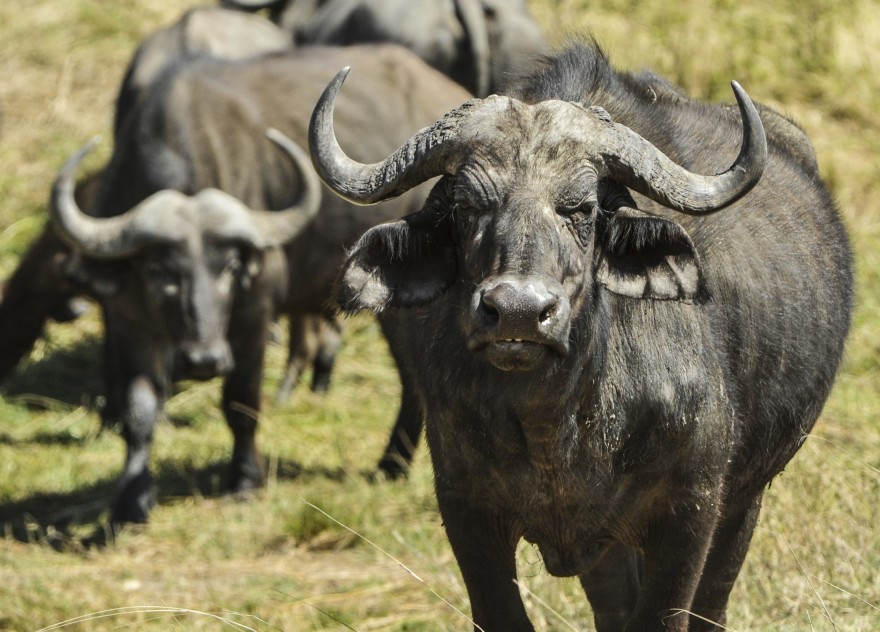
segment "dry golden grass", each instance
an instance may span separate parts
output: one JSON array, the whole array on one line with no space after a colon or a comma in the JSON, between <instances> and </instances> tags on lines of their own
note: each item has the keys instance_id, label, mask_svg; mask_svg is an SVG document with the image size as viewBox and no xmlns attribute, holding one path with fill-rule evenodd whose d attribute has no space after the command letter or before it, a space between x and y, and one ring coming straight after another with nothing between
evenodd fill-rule
<instances>
[{"instance_id":1,"label":"dry golden grass","mask_svg":"<svg viewBox=\"0 0 880 632\"><path fill-rule=\"evenodd\" d=\"M70 629L439 630L467 630L467 597L437 515L427 454L420 453L408 483L370 486L361 475L379 455L396 408L399 386L376 324L364 317L351 320L332 391L324 398L299 390L290 405L267 405L258 436L269 463L270 481L265 491L245 504L215 495L231 441L217 407L217 383L187 385L167 405L173 422L159 427L153 457L163 496L148 528L128 530L107 550L79 548L74 542L100 525L122 458L122 441L111 433L100 433L93 405L100 386L96 345L102 329L94 314L73 326L54 325L10 382L0 408L0 522L7 532L0 545L0 630L33 630L51 626ZM807 129L854 239L859 285L858 310L845 366L816 433L766 495L764 512L748 559L732 597L729 627L735 630L880 630L880 353L880 172L880 125L874 119L880 96L880 14L871 0L772 0L768 2L625 0L532 0L530 7L558 43L589 28L620 68L653 67L701 98L730 100L728 81L737 78L754 97L791 115ZM127 60L142 35L177 16L189 2L120 3L109 0L42 0L35 3L0 3L0 274L6 276L45 220L45 203L52 177L65 156L95 133L109 139L113 99ZM522 544L518 560L525 600L538 630L592 629L591 615L576 581L549 578L534 548ZM281 377L283 350L271 348L266 383L270 393ZM107 141L92 162L96 166L111 150Z\"/></svg>"}]
</instances>

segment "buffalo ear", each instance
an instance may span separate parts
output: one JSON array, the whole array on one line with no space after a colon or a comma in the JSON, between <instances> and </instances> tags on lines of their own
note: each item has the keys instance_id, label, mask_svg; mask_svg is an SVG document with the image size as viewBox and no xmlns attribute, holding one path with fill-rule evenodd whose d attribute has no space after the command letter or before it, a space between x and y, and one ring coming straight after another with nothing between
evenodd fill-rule
<instances>
[{"instance_id":1,"label":"buffalo ear","mask_svg":"<svg viewBox=\"0 0 880 632\"><path fill-rule=\"evenodd\" d=\"M95 261L81 257L78 253L73 253L62 265L62 271L64 275L77 291L92 297L97 300L111 298L119 294L123 288L127 274L127 267L117 262Z\"/></svg>"},{"instance_id":2,"label":"buffalo ear","mask_svg":"<svg viewBox=\"0 0 880 632\"><path fill-rule=\"evenodd\" d=\"M682 226L668 219L648 215L637 210L623 207L612 216L601 219L597 234L597 281L613 293L633 298L701 302L709 298L699 259L693 243Z\"/></svg>"},{"instance_id":3,"label":"buffalo ear","mask_svg":"<svg viewBox=\"0 0 880 632\"><path fill-rule=\"evenodd\" d=\"M364 234L349 253L345 261L337 284L336 299L344 311L351 312L367 309L379 312L388 307L412 307L427 303L437 298L454 282L457 268L454 248L447 220L436 224L427 221L418 213L406 218L374 227Z\"/></svg>"}]
</instances>

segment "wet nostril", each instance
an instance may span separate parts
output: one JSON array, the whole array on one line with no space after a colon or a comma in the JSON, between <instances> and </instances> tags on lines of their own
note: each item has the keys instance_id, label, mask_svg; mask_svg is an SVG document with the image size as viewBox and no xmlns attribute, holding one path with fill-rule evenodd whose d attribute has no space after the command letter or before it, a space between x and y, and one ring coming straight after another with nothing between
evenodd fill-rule
<instances>
[{"instance_id":1,"label":"wet nostril","mask_svg":"<svg viewBox=\"0 0 880 632\"><path fill-rule=\"evenodd\" d=\"M549 296L540 308L540 312L538 318L538 323L543 324L552 319L556 314L559 303L558 297L554 296Z\"/></svg>"},{"instance_id":2,"label":"wet nostril","mask_svg":"<svg viewBox=\"0 0 880 632\"><path fill-rule=\"evenodd\" d=\"M485 293L481 296L480 305L480 310L493 321L496 322L500 320L500 315L497 307L490 293Z\"/></svg>"}]
</instances>

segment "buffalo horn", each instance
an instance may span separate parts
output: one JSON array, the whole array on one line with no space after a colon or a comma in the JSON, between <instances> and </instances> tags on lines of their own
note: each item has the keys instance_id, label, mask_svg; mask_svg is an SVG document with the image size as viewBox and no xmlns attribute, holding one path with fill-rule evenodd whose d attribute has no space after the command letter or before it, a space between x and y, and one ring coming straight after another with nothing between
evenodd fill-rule
<instances>
[{"instance_id":1,"label":"buffalo horn","mask_svg":"<svg viewBox=\"0 0 880 632\"><path fill-rule=\"evenodd\" d=\"M303 149L291 139L276 129L271 128L266 131L267 136L290 156L300 176L302 194L296 204L283 211L253 210L249 213L260 240L252 245L259 248L281 245L295 238L315 216L319 210L322 197L320 180L311 165L309 157Z\"/></svg>"},{"instance_id":2,"label":"buffalo horn","mask_svg":"<svg viewBox=\"0 0 880 632\"><path fill-rule=\"evenodd\" d=\"M767 158L766 137L757 110L742 88L734 81L733 88L743 120L743 138L739 155L729 170L714 177L692 173L672 161L649 142L625 126L613 123L604 111L599 116L592 107L592 121L602 120L601 126L590 125L585 134L585 159L605 169L603 175L633 189L670 208L689 214L701 214L717 210L733 202L749 191L760 180ZM354 161L346 155L337 142L332 122L335 100L350 68L345 68L327 85L311 117L309 140L313 163L322 179L338 194L354 203L370 204L394 197L435 176L455 173L465 149L460 129L466 120L511 104L513 99L493 96L481 100L474 99L451 111L432 125L418 132L386 160L367 165ZM482 121L476 120L467 130L479 128Z\"/></svg>"},{"instance_id":3,"label":"buffalo horn","mask_svg":"<svg viewBox=\"0 0 880 632\"><path fill-rule=\"evenodd\" d=\"M490 86L490 46L485 14L480 0L456 0L455 4L458 17L462 24L469 46L474 76L474 85L469 87L477 97L484 97L489 94Z\"/></svg>"},{"instance_id":4,"label":"buffalo horn","mask_svg":"<svg viewBox=\"0 0 880 632\"><path fill-rule=\"evenodd\" d=\"M614 124L610 136L606 142L609 148L605 151L608 168L614 180L639 192L659 203L683 213L697 215L718 210L734 202L750 190L760 180L767 158L767 142L762 123L754 104L740 85L733 80L732 86L742 118L743 136L739 154L732 166L723 173L713 176L695 174L677 165L649 142L625 126Z\"/></svg>"},{"instance_id":5,"label":"buffalo horn","mask_svg":"<svg viewBox=\"0 0 880 632\"><path fill-rule=\"evenodd\" d=\"M95 137L67 160L59 172L53 187L50 207L53 224L60 235L67 243L91 257L101 259L121 259L135 254L147 244L176 241L184 238L190 224L183 214L189 198L178 191L165 190L155 193L122 215L98 219L81 211L74 198L74 175L81 161L101 140ZM247 242L258 249L282 244L294 238L315 216L320 206L321 197L320 182L309 164L308 155L291 140L276 130L269 130L266 134L290 156L299 172L302 192L296 204L282 211L252 210L233 197L215 191L209 192L212 224L205 229L227 238ZM207 210L202 221L208 219Z\"/></svg>"},{"instance_id":6,"label":"buffalo horn","mask_svg":"<svg viewBox=\"0 0 880 632\"><path fill-rule=\"evenodd\" d=\"M75 248L95 257L108 259L125 257L140 249L144 236L132 220L135 209L122 215L108 218L96 218L82 212L76 202L74 195L75 181L74 176L82 160L101 140L99 136L95 136L65 162L55 180L51 195L50 212L54 227L63 240Z\"/></svg>"},{"instance_id":7,"label":"buffalo horn","mask_svg":"<svg viewBox=\"0 0 880 632\"><path fill-rule=\"evenodd\" d=\"M257 11L263 9L271 9L281 4L281 0L222 0L221 5L224 7L240 10L253 11Z\"/></svg>"},{"instance_id":8,"label":"buffalo horn","mask_svg":"<svg viewBox=\"0 0 880 632\"><path fill-rule=\"evenodd\" d=\"M497 107L502 102L507 103L507 98L491 97L482 100L473 99L446 114L432 125L418 132L388 158L372 164L362 164L348 157L338 144L333 125L333 117L336 98L351 67L345 67L337 74L324 90L312 114L309 130L309 143L313 164L321 179L335 192L352 203L364 205L373 204L398 196L434 176L454 173L459 163L462 152L458 130L461 120L479 110Z\"/></svg>"}]
</instances>

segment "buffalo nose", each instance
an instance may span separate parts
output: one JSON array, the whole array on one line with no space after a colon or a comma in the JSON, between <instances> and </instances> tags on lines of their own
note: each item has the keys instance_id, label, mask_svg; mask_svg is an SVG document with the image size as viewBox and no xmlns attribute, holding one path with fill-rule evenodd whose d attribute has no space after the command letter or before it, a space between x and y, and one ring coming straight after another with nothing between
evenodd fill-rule
<instances>
[{"instance_id":1,"label":"buffalo nose","mask_svg":"<svg viewBox=\"0 0 880 632\"><path fill-rule=\"evenodd\" d=\"M233 363L231 352L226 344L217 344L208 346L196 345L187 347L182 350L183 370L187 377L195 379L209 379L213 377L226 375L233 369Z\"/></svg>"},{"instance_id":2,"label":"buffalo nose","mask_svg":"<svg viewBox=\"0 0 880 632\"><path fill-rule=\"evenodd\" d=\"M488 320L499 327L520 330L524 333L537 329L541 329L555 317L559 304L559 297L542 286L532 283L519 284L508 281L497 284L482 293L479 308Z\"/></svg>"}]
</instances>

